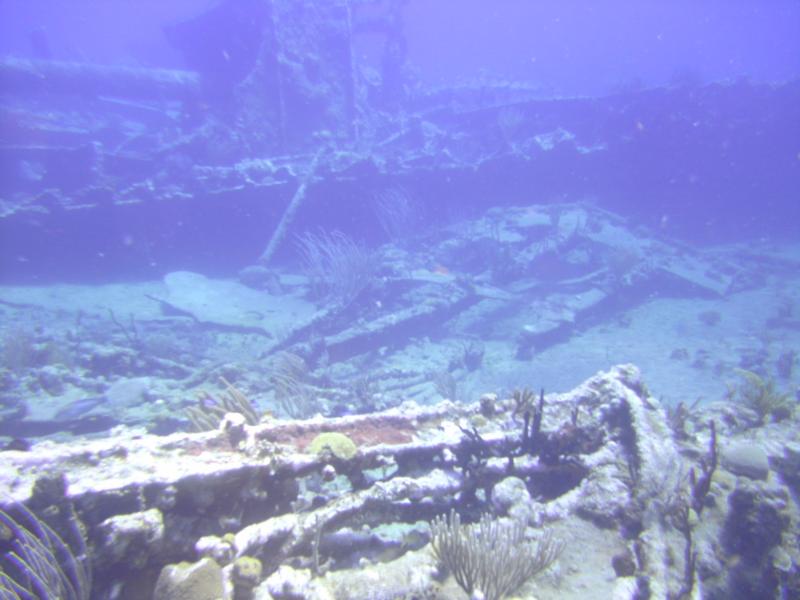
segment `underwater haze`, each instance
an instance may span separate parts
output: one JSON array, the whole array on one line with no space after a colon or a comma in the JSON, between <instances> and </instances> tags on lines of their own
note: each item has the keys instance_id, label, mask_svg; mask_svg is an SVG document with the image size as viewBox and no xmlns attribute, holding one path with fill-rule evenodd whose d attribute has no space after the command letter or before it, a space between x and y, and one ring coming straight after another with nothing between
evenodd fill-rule
<instances>
[{"instance_id":1,"label":"underwater haze","mask_svg":"<svg viewBox=\"0 0 800 600\"><path fill-rule=\"evenodd\" d=\"M538 598L716 598L800 598L799 535L800 450L800 3L792 0L722 2L382 0L0 0L0 598L222 598L245 599Z\"/></svg>"}]
</instances>

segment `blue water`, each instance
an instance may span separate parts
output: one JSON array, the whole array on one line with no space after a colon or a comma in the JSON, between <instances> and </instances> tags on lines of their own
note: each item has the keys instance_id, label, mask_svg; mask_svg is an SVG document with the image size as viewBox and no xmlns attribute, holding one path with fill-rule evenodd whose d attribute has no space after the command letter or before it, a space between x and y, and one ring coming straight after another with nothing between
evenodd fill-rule
<instances>
[{"instance_id":1,"label":"blue water","mask_svg":"<svg viewBox=\"0 0 800 600\"><path fill-rule=\"evenodd\" d=\"M227 389L220 376L247 393L258 413L297 418L368 413L414 400L427 405L445 398L466 402L528 386L563 392L616 363L634 363L665 407L727 401L743 370L756 374L796 405L800 379L800 2L633 2L413 0L402 2L43 0L0 0L0 444L19 449L39 439L105 436L113 425L137 426L158 435L195 429L188 409Z\"/></svg>"}]
</instances>

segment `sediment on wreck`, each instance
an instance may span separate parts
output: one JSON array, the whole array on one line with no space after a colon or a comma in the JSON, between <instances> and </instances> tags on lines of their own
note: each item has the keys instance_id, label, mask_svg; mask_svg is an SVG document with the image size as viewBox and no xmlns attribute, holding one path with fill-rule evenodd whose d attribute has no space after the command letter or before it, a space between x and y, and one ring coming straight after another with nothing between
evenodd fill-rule
<instances>
[{"instance_id":1,"label":"sediment on wreck","mask_svg":"<svg viewBox=\"0 0 800 600\"><path fill-rule=\"evenodd\" d=\"M251 427L242 419L226 418L218 431L162 437L134 435L63 445L43 442L28 452L4 452L1 478L11 500L47 511L56 506L71 506L85 528L93 563L95 597L107 597L111 589L152 590L165 565L212 559L228 588L247 566L249 586L272 591L291 588L301 598L356 598L376 576L392 582L392 593L432 593L452 585L429 551L430 521L455 509L463 522L477 522L483 516L526 524L530 536L552 535L565 545L554 567L534 581L538 598L568 597L592 583L602 596L676 598L696 595L701 576L707 588L726 589L726 578L711 572L710 542L722 529L734 551L742 534L726 515L727 503L749 523L760 515L777 515L771 536L763 542L774 552L786 552L782 531L794 522L797 508L777 507L750 483L712 483L700 521L693 511L689 471L702 463L708 444L701 428L694 446L677 446L661 406L649 394L636 367L625 365L594 376L569 393L541 395L522 391L505 400L490 396L470 406L446 402L423 408L411 402L385 412L340 418L266 422ZM54 473L63 473L67 485L62 494L44 494ZM614 570L616 577L597 583L598 574ZM781 497L774 481L770 497Z\"/></svg>"}]
</instances>

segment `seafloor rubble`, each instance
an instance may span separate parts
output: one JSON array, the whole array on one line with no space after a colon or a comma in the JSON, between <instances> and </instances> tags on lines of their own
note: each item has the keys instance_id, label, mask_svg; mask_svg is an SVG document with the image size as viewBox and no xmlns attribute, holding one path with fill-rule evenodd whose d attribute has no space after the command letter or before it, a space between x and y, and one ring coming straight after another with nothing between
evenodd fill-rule
<instances>
[{"instance_id":1,"label":"seafloor rubble","mask_svg":"<svg viewBox=\"0 0 800 600\"><path fill-rule=\"evenodd\" d=\"M431 553L429 521L454 509L468 523L487 513L494 519L524 524L531 540L551 534L563 547L554 564L516 593L523 598L730 598L793 597L800 591L797 489L800 478L800 445L797 410L760 414L741 403L717 403L700 410L666 411L649 393L637 368L628 364L594 376L569 393L541 394L517 389L509 399L487 394L470 406L447 401L423 408L411 402L381 413L328 419L270 420L248 426L243 415L228 413L216 431L159 437L123 430L110 439L59 444L45 440L26 452L3 452L0 485L7 490L6 507L22 500L45 519L74 514L84 528L94 573L92 598L115 598L177 598L466 598Z\"/></svg>"},{"instance_id":2,"label":"seafloor rubble","mask_svg":"<svg viewBox=\"0 0 800 600\"><path fill-rule=\"evenodd\" d=\"M240 271L238 279L220 279L183 271L170 273L161 280L96 285L8 286L1 287L0 436L18 438L100 432L119 424L145 427L152 433L167 433L187 428L189 408L216 402L222 379L244 391L257 410L298 418L346 415L390 408L409 398L424 404L441 399L473 400L488 389L506 394L535 380L548 389L567 389L615 360L634 361L644 369L657 396L669 404L720 399L740 368L752 371L788 390L796 384L797 262L790 249L751 245L700 250L665 238L588 204L494 208L482 215L369 250L344 237L326 239L325 252L338 256L336 264L300 264L284 268L253 265Z\"/></svg>"}]
</instances>

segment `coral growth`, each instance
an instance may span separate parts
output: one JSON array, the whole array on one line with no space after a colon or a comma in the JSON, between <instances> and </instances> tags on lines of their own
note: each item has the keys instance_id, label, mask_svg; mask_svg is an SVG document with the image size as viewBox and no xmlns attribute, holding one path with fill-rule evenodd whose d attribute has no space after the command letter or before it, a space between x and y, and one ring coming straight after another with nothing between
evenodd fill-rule
<instances>
[{"instance_id":1,"label":"coral growth","mask_svg":"<svg viewBox=\"0 0 800 600\"><path fill-rule=\"evenodd\" d=\"M729 384L727 394L730 399L754 411L762 424L768 417L779 419L788 416L791 411L790 395L777 391L775 379L766 379L754 372L743 369L737 369L736 373L742 378L738 385Z\"/></svg>"},{"instance_id":2,"label":"coral growth","mask_svg":"<svg viewBox=\"0 0 800 600\"><path fill-rule=\"evenodd\" d=\"M259 417L252 403L246 395L222 376L221 381L225 386L225 393L216 398L204 391L198 395L197 406L192 406L186 409L186 415L192 426L192 431L206 431L216 429L227 413L240 413L244 416L248 424L253 425L259 423Z\"/></svg>"},{"instance_id":3,"label":"coral growth","mask_svg":"<svg viewBox=\"0 0 800 600\"><path fill-rule=\"evenodd\" d=\"M554 563L565 546L547 531L534 545L526 542L526 525L520 522L502 523L492 519L490 515L483 515L477 524L462 524L458 514L452 509L447 517L441 516L434 519L431 524L432 535L431 548L437 561L451 573L461 588L472 598L479 591L486 600L502 600Z\"/></svg>"},{"instance_id":4,"label":"coral growth","mask_svg":"<svg viewBox=\"0 0 800 600\"><path fill-rule=\"evenodd\" d=\"M0 560L0 598L56 598L64 600L88 600L91 588L91 576L84 538L79 532L76 536L75 548L64 541L51 527L22 504L17 503L6 510L0 509L0 544L3 550Z\"/></svg>"}]
</instances>

